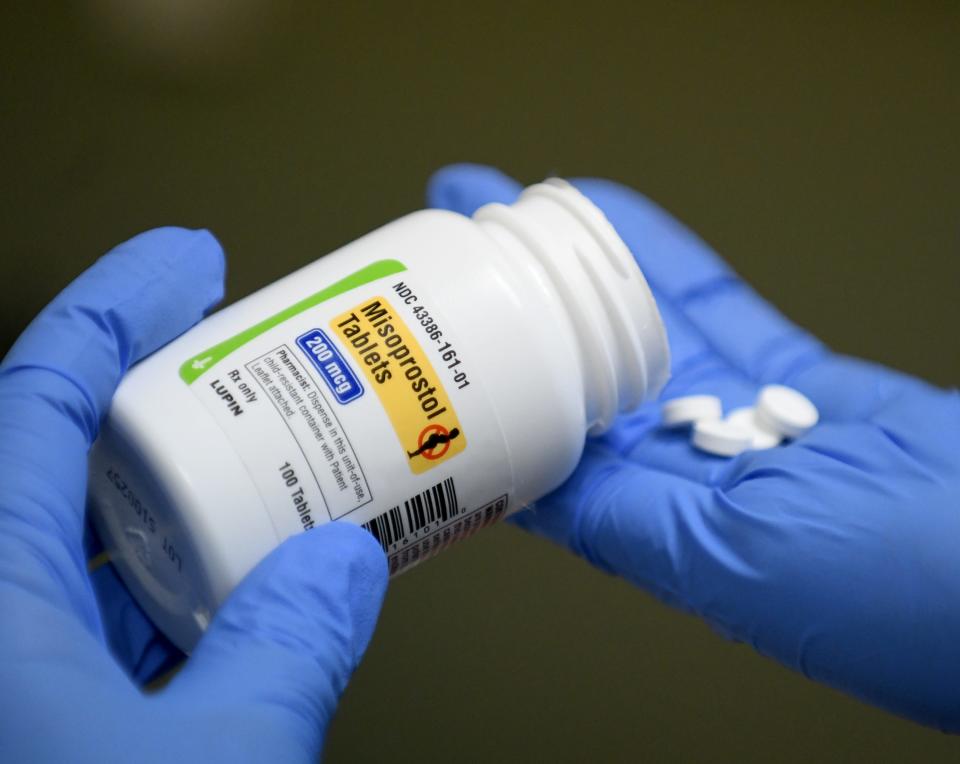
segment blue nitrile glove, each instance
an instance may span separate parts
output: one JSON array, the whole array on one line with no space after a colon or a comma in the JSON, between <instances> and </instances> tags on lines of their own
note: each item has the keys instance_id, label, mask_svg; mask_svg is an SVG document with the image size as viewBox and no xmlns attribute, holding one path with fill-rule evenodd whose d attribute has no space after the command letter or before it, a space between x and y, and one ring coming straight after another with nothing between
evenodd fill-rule
<instances>
[{"instance_id":1,"label":"blue nitrile glove","mask_svg":"<svg viewBox=\"0 0 960 764\"><path fill-rule=\"evenodd\" d=\"M221 297L224 263L220 247L209 233L167 228L143 234L113 250L77 279L30 324L0 367L0 762L179 762L316 761L339 696L369 641L386 587L385 557L372 536L354 525L333 523L286 541L245 579L221 609L185 667L162 692L145 696L117 662L137 663L153 644L149 627L119 587L100 587L107 613L100 615L82 544L88 450L117 383L130 365L191 326ZM109 637L120 658L114 659L106 643Z\"/></svg>"},{"instance_id":2,"label":"blue nitrile glove","mask_svg":"<svg viewBox=\"0 0 960 764\"><path fill-rule=\"evenodd\" d=\"M760 384L778 382L800 389L820 407L821 424L790 445L725 459L699 453L689 444L689 434L658 429L658 405L651 404L619 420L609 434L589 444L577 472L562 488L516 519L519 524L564 545L606 571L622 576L667 602L699 615L723 633L814 678L882 707L945 730L960 731L960 396L893 371L832 353L761 300L707 246L651 202L627 188L599 179L574 183L602 209L634 253L653 290L667 326L673 357L673 376L661 398L697 393L719 394L726 408L752 404ZM441 170L429 184L429 204L469 214L485 202L514 202L521 186L491 168L462 165Z\"/></svg>"}]
</instances>

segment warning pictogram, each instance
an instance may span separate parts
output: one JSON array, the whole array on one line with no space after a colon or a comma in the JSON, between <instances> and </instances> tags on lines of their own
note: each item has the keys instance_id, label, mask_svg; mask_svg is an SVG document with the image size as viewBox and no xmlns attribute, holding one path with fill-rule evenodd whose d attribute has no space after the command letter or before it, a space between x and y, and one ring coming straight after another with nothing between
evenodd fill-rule
<instances>
[{"instance_id":1,"label":"warning pictogram","mask_svg":"<svg viewBox=\"0 0 960 764\"><path fill-rule=\"evenodd\" d=\"M432 461L442 458L450 448L450 442L461 434L459 429L455 427L449 431L440 424L431 424L422 429L418 437L418 448L414 451L407 451L409 459L421 456Z\"/></svg>"}]
</instances>

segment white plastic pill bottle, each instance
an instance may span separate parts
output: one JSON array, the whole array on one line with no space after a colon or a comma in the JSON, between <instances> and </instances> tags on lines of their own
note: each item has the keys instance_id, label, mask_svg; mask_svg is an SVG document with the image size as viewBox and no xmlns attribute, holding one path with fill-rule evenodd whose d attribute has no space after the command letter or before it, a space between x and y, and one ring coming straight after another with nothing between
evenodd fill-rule
<instances>
[{"instance_id":1,"label":"white plastic pill bottle","mask_svg":"<svg viewBox=\"0 0 960 764\"><path fill-rule=\"evenodd\" d=\"M90 492L92 513L110 557L141 606L176 645L190 651L221 602L249 570L285 538L333 520L363 524L383 546L393 575L550 492L572 473L588 435L603 433L617 415L658 394L668 377L669 355L665 332L652 295L631 254L601 212L567 182L552 180L528 188L514 205L488 204L471 217L427 209L403 217L220 311L131 369L121 383L91 457Z\"/></svg>"}]
</instances>

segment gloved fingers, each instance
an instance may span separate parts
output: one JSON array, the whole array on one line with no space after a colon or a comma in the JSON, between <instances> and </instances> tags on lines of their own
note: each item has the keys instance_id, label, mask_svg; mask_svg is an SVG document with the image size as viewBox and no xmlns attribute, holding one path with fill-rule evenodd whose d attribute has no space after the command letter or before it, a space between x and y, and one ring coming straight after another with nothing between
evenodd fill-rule
<instances>
[{"instance_id":1,"label":"gloved fingers","mask_svg":"<svg viewBox=\"0 0 960 764\"><path fill-rule=\"evenodd\" d=\"M908 388L924 384L918 380L896 371L861 359L838 355L830 355L816 362L799 368L785 379L785 383L795 387L811 399L817 407L823 419L850 421L870 419Z\"/></svg>"},{"instance_id":2,"label":"gloved fingers","mask_svg":"<svg viewBox=\"0 0 960 764\"><path fill-rule=\"evenodd\" d=\"M427 189L427 203L430 207L450 210L470 216L480 207L491 202L510 204L516 201L523 187L516 181L493 167L469 163L458 163L441 168L429 179Z\"/></svg>"},{"instance_id":3,"label":"gloved fingers","mask_svg":"<svg viewBox=\"0 0 960 764\"><path fill-rule=\"evenodd\" d=\"M878 427L901 451L909 456L914 468L923 467L928 478L935 474L952 476L957 487L956 496L960 494L960 390L942 390L931 386L920 380L909 379L910 393L892 399L872 417L871 423Z\"/></svg>"},{"instance_id":4,"label":"gloved fingers","mask_svg":"<svg viewBox=\"0 0 960 764\"><path fill-rule=\"evenodd\" d=\"M208 232L169 228L143 233L107 254L66 288L29 325L0 365L0 539L5 567L0 574L7 581L15 578L49 601L77 611L92 630L98 629L96 611L86 574L82 540L88 450L115 387L130 364L176 336L198 320L223 294L223 258L221 248Z\"/></svg>"},{"instance_id":5,"label":"gloved fingers","mask_svg":"<svg viewBox=\"0 0 960 764\"><path fill-rule=\"evenodd\" d=\"M202 705L247 709L254 727L235 731L255 751L263 749L263 760L270 760L270 739L257 740L262 724L296 742L306 754L318 754L324 732L342 692L368 645L379 613L387 583L386 557L373 537L362 528L337 521L290 538L266 558L242 581L217 614L189 660L162 696L174 702L202 698Z\"/></svg>"},{"instance_id":6,"label":"gloved fingers","mask_svg":"<svg viewBox=\"0 0 960 764\"><path fill-rule=\"evenodd\" d=\"M722 559L721 569L744 565L721 537L713 520L714 489L679 476L637 464L615 454L596 443L591 443L573 476L560 488L537 503L535 508L521 512L511 518L514 523L564 546L606 572L621 576L671 604L698 611L702 603L695 585L713 560ZM723 587L719 583L710 590Z\"/></svg>"},{"instance_id":7,"label":"gloved fingers","mask_svg":"<svg viewBox=\"0 0 960 764\"><path fill-rule=\"evenodd\" d=\"M63 429L79 429L89 444L96 436L100 420L122 375L134 363L195 324L223 295L224 260L221 246L208 231L165 228L145 232L114 248L63 290L28 326L0 365L0 401L6 410L24 401L43 401L51 411L43 418L43 428L56 427L45 433L51 443ZM33 406L15 421L25 431L42 429Z\"/></svg>"},{"instance_id":8,"label":"gloved fingers","mask_svg":"<svg viewBox=\"0 0 960 764\"><path fill-rule=\"evenodd\" d=\"M610 181L594 179L574 180L575 185L601 208L633 253L653 289L658 302L667 301L683 314L716 352L732 366L755 381L763 383L780 381L797 367L811 363L826 353L821 343L792 323L758 295L703 241L656 204L632 189Z\"/></svg>"},{"instance_id":9,"label":"gloved fingers","mask_svg":"<svg viewBox=\"0 0 960 764\"><path fill-rule=\"evenodd\" d=\"M170 642L153 624L134 600L111 564L107 562L90 571L90 582L96 598L105 637L109 650L124 671L138 687L145 685L183 660L183 653Z\"/></svg>"},{"instance_id":10,"label":"gloved fingers","mask_svg":"<svg viewBox=\"0 0 960 764\"><path fill-rule=\"evenodd\" d=\"M939 389L920 379L860 359L838 356L797 376L794 385L804 392L818 405L824 420L842 422L861 421L883 434L883 444L894 447L908 458L902 461L897 472L904 480L910 472L923 471L932 477L931 469L939 475L953 475L956 470L956 455L960 453L960 392Z\"/></svg>"}]
</instances>

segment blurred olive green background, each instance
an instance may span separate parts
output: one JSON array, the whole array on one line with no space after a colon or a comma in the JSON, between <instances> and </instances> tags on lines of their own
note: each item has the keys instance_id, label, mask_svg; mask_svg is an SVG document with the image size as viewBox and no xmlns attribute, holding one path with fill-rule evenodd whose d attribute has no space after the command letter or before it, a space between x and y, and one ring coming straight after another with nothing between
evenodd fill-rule
<instances>
[{"instance_id":1,"label":"blurred olive green background","mask_svg":"<svg viewBox=\"0 0 960 764\"><path fill-rule=\"evenodd\" d=\"M526 182L551 174L611 176L639 188L689 223L767 297L838 349L875 359L950 386L960 382L960 13L955 3L547 3L296 3L262 0L94 0L84 4L5 4L0 12L0 142L2 262L0 269L0 348L5 348L49 297L111 245L143 229L164 224L210 227L229 251L231 300L423 203L425 181L436 167L462 159L495 164ZM349 688L328 739L328 761L923 761L956 760L960 742L892 717L796 676L537 539L502 526L394 581L369 655Z\"/></svg>"}]
</instances>

